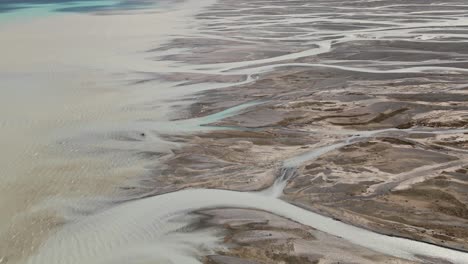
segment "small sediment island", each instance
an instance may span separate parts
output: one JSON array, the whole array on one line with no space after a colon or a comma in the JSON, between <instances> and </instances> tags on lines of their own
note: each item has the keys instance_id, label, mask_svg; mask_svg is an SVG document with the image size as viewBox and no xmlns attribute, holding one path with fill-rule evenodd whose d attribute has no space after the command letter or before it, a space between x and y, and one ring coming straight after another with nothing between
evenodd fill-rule
<instances>
[{"instance_id":1,"label":"small sediment island","mask_svg":"<svg viewBox=\"0 0 468 264\"><path fill-rule=\"evenodd\" d=\"M143 67L136 63L125 79L125 88L148 90L158 87L165 92L133 96L147 99L141 108L153 112L161 111L163 119L148 115L132 120L125 126L109 126L92 141L73 138L73 146L106 141L98 150L103 153L115 151L129 153L145 167L135 177L113 183L118 191L109 199L92 207L67 205L67 216L28 254L25 264L129 263L228 264L402 263L468 264L468 44L468 4L462 0L425 1L291 0L219 0L208 4L193 17L193 27L178 32L156 47L144 50L144 60L156 63ZM9 263L6 257L0 256L0 264Z\"/></svg>"}]
</instances>

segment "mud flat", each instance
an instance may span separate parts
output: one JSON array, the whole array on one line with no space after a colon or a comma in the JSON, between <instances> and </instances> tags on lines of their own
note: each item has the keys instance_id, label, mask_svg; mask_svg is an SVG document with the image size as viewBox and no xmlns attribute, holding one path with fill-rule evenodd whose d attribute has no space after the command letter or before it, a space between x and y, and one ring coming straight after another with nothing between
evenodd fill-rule
<instances>
[{"instance_id":1,"label":"mud flat","mask_svg":"<svg viewBox=\"0 0 468 264\"><path fill-rule=\"evenodd\" d=\"M131 79L132 87L149 87L167 82L176 83L167 93L185 90L183 98L166 96L160 102L171 104L170 121L147 118L135 126L113 132L112 138L146 161L145 173L141 178L121 185L122 198L104 210L90 212L65 226L43 243L28 263L149 263L153 262L190 264L317 263L467 263L468 186L468 119L467 20L464 16L468 7L463 1L408 1L396 4L392 1L245 1L221 0L196 16L198 28L146 53L161 67L154 71L143 66ZM155 142L165 147L150 148Z\"/></svg>"},{"instance_id":2,"label":"mud flat","mask_svg":"<svg viewBox=\"0 0 468 264\"><path fill-rule=\"evenodd\" d=\"M214 264L221 264L236 263L241 264L281 262L286 263L320 263L320 261L352 263L374 263L378 262L389 263L415 263L397 258L387 257L367 249L348 243L344 240L327 234L310 227L302 225L288 219L260 211L244 209L214 209L198 212L205 217L202 223L212 226L219 226L227 230L224 243L231 246L221 255L212 255L206 257L205 263Z\"/></svg>"}]
</instances>

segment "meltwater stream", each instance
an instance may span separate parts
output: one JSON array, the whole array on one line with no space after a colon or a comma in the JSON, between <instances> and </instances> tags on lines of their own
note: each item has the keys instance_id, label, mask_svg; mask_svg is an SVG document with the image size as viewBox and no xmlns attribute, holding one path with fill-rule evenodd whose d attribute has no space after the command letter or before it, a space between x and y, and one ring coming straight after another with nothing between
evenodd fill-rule
<instances>
[{"instance_id":1,"label":"meltwater stream","mask_svg":"<svg viewBox=\"0 0 468 264\"><path fill-rule=\"evenodd\" d=\"M248 208L268 211L312 227L332 235L338 236L355 244L386 254L407 259L417 260L417 256L426 256L448 260L454 263L468 263L468 254L458 251L406 239L382 235L348 225L292 205L277 198L257 194L213 189L181 190L180 191L136 201L121 205L67 226L44 244L43 248L37 256L32 257L28 263L32 264L47 263L53 264L92 263L125 263L131 259L132 263L149 263L149 261L168 261L163 263L199 263L196 258L191 256L196 248L214 246L217 240L214 233L207 233L178 235L176 231L185 225L173 220L187 213L201 209L220 207Z\"/></svg>"}]
</instances>

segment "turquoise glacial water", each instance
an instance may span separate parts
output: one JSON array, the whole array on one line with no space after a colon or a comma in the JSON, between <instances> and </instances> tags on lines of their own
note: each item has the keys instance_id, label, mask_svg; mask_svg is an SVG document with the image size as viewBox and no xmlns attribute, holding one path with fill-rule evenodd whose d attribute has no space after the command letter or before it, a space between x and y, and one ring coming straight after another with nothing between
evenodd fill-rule
<instances>
[{"instance_id":1,"label":"turquoise glacial water","mask_svg":"<svg viewBox=\"0 0 468 264\"><path fill-rule=\"evenodd\" d=\"M0 0L0 23L8 22L33 18L42 17L65 12L90 12L117 9L131 9L138 8L149 5L153 1L125 0L28 0L23 1L19 0Z\"/></svg>"}]
</instances>

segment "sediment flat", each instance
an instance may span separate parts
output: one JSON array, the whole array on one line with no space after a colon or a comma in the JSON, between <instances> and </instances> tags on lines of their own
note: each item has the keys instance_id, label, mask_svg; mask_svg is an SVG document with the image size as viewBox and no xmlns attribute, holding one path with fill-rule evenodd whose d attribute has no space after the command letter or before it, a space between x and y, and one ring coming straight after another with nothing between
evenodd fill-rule
<instances>
[{"instance_id":1,"label":"sediment flat","mask_svg":"<svg viewBox=\"0 0 468 264\"><path fill-rule=\"evenodd\" d=\"M96 209L70 207L71 217L57 224L60 228L27 254L29 263L106 263L153 262L193 264L347 263L466 263L468 256L468 55L467 4L460 0L428 1L413 0L402 2L386 1L308 1L220 0L196 14L192 30L182 31L154 47L133 46L146 49L126 64L132 72L124 77L126 88L147 91L158 88L166 92L132 93L138 100L127 108L157 113L157 117L144 115L121 126L114 124L98 131L101 152L122 152L142 163L139 174L127 181L118 181L117 198ZM5 254L19 258L11 244Z\"/></svg>"},{"instance_id":2,"label":"sediment flat","mask_svg":"<svg viewBox=\"0 0 468 264\"><path fill-rule=\"evenodd\" d=\"M187 99L195 101L190 107L178 108L187 119L211 115L232 107L255 101L261 102L237 114L209 124L218 129L190 135L163 135L167 140L187 143L164 161L164 169L156 169L151 179L157 187L152 194L159 194L189 188L211 188L244 191L259 191L267 189L280 177L285 161L317 149L342 142L347 143L299 165L280 196L283 200L344 222L383 234L402 237L464 251L468 250L467 167L468 90L465 84L468 77L465 62L468 51L466 47L465 19L458 16L455 7L468 8L461 2L449 1L442 6L451 12L450 17L434 16L431 3L412 1L394 5L386 1L367 3L352 1L341 2L329 1L269 1L267 8L264 1L221 1L197 17L204 22L200 37L174 40L173 45L179 49L202 45L189 55L170 55L161 58L197 65L188 67L193 72L187 75L182 70L176 78L188 84L198 81L202 76L245 76L248 83L201 92ZM275 237L274 227L266 223L239 226L225 218L223 223L227 228L226 242L236 246L205 258L205 263L270 263L278 260L287 263L314 263L324 256L311 257L285 248L287 243ZM217 217L235 209L212 210ZM265 249L264 239L281 246ZM235 239L239 233L247 232L249 239ZM271 231L271 241L258 229ZM443 263L441 259L435 260L425 259L426 263ZM281 230L286 237L293 236L290 231ZM232 17L228 22L220 17ZM251 214L240 210L239 214Z\"/></svg>"}]
</instances>

